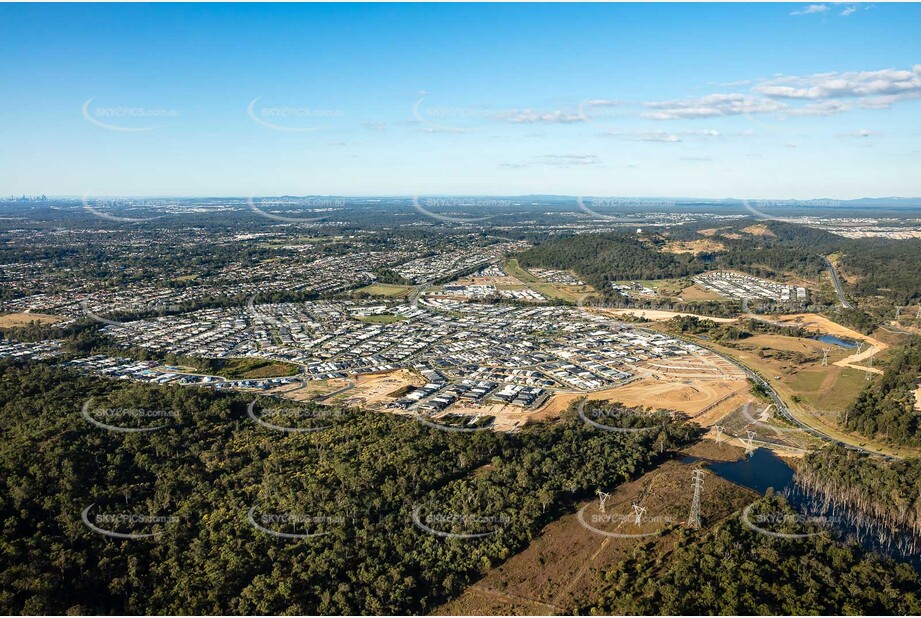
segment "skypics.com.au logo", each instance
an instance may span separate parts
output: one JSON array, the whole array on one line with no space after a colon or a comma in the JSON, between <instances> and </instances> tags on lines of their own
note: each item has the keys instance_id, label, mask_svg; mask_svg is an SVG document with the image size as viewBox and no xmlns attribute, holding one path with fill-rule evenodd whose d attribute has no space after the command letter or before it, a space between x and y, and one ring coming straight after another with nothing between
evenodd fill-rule
<instances>
[{"instance_id":1,"label":"skypics.com.au logo","mask_svg":"<svg viewBox=\"0 0 921 618\"><path fill-rule=\"evenodd\" d=\"M642 433L663 429L664 423L660 414L642 414L635 410L615 407L589 405L588 400L584 400L576 407L578 416L587 424L599 430L622 433Z\"/></svg>"},{"instance_id":2,"label":"skypics.com.au logo","mask_svg":"<svg viewBox=\"0 0 921 618\"><path fill-rule=\"evenodd\" d=\"M317 223L329 218L335 212L341 212L346 206L345 198L329 197L295 197L289 196L256 198L250 195L247 199L247 204L252 211L261 216L278 222L299 224L308 223Z\"/></svg>"},{"instance_id":3,"label":"skypics.com.au logo","mask_svg":"<svg viewBox=\"0 0 921 618\"><path fill-rule=\"evenodd\" d=\"M141 433L157 431L167 427L179 416L176 412L168 410L158 410L142 408L109 407L105 408L92 408L93 398L85 400L81 408L81 415L90 423L99 428L118 433Z\"/></svg>"},{"instance_id":4,"label":"skypics.com.au logo","mask_svg":"<svg viewBox=\"0 0 921 618\"><path fill-rule=\"evenodd\" d=\"M162 127L165 120L176 119L179 115L179 111L174 109L150 108L138 106L93 106L94 96L85 101L81 108L83 118L95 126L111 131L124 132L148 132Z\"/></svg>"},{"instance_id":5,"label":"skypics.com.au logo","mask_svg":"<svg viewBox=\"0 0 921 618\"><path fill-rule=\"evenodd\" d=\"M418 505L412 509L412 521L415 526L427 533L441 538L465 540L479 539L494 535L510 523L510 519L504 515L486 515L475 513L444 511L434 508L426 508L422 505Z\"/></svg>"},{"instance_id":6,"label":"skypics.com.au logo","mask_svg":"<svg viewBox=\"0 0 921 618\"><path fill-rule=\"evenodd\" d=\"M264 512L256 515L257 506L252 506L247 513L247 521L259 532L275 537L290 540L301 540L326 536L331 533L334 528L340 528L346 524L346 518L342 516L321 514L310 514L291 512Z\"/></svg>"},{"instance_id":7,"label":"skypics.com.au logo","mask_svg":"<svg viewBox=\"0 0 921 618\"><path fill-rule=\"evenodd\" d=\"M333 109L299 105L299 106L256 106L263 97L259 96L251 100L246 109L247 116L255 123L265 128L277 131L296 133L314 132L325 128L330 121L345 117L345 112L340 109Z\"/></svg>"},{"instance_id":8,"label":"skypics.com.au logo","mask_svg":"<svg viewBox=\"0 0 921 618\"><path fill-rule=\"evenodd\" d=\"M258 415L255 410L257 401L253 401L247 407L247 413L250 418L261 426L271 430L286 433L305 433L321 431L332 427L334 421L344 418L348 414L341 409L333 408L306 406L280 406L263 408Z\"/></svg>"},{"instance_id":9,"label":"skypics.com.au logo","mask_svg":"<svg viewBox=\"0 0 921 618\"><path fill-rule=\"evenodd\" d=\"M168 526L178 523L179 518L173 515L156 515L137 513L115 512L95 512L96 503L92 503L81 511L81 520L92 532L111 538L121 540L131 540L152 539L166 532Z\"/></svg>"},{"instance_id":10,"label":"skypics.com.au logo","mask_svg":"<svg viewBox=\"0 0 921 618\"><path fill-rule=\"evenodd\" d=\"M472 216L466 213L477 213L494 211L501 208L505 208L511 205L511 200L484 198L438 197L428 197L412 196L412 205L416 211L434 220L445 223L464 224L473 224L483 222L495 216L495 214Z\"/></svg>"}]
</instances>

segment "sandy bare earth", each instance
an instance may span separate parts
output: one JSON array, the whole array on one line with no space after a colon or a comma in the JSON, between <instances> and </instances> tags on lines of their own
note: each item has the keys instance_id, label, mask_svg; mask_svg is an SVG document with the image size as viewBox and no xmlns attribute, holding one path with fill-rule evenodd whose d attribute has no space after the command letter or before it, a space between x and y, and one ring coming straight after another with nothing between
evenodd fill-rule
<instances>
[{"instance_id":1,"label":"sandy bare earth","mask_svg":"<svg viewBox=\"0 0 921 618\"><path fill-rule=\"evenodd\" d=\"M735 322L736 318L722 318L705 316L689 313L660 310L638 309L611 309L591 308L590 311L616 316L631 315L655 321L665 321L678 316L692 316L720 323L726 323Z\"/></svg>"}]
</instances>

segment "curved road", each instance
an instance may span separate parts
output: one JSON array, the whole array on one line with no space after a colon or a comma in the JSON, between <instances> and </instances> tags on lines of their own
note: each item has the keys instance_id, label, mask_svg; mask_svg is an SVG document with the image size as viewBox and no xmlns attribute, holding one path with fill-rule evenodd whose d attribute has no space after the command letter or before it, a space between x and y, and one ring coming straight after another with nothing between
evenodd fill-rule
<instances>
[{"instance_id":1,"label":"curved road","mask_svg":"<svg viewBox=\"0 0 921 618\"><path fill-rule=\"evenodd\" d=\"M890 455L844 442L804 423L796 418L791 412L780 396L770 384L756 372L736 359L731 357L697 341L690 341L673 334L669 335L675 338L702 347L740 368L752 381L761 386L768 395L781 415L796 426L813 435L825 441L831 442L859 452L880 456L887 459L902 459L900 456Z\"/></svg>"}]
</instances>

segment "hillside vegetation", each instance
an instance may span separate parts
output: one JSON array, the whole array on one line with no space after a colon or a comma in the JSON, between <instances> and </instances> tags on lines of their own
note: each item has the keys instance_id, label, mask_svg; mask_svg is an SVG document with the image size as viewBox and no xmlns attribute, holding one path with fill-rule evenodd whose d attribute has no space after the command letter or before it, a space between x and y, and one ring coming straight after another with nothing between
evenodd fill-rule
<instances>
[{"instance_id":1,"label":"hillside vegetation","mask_svg":"<svg viewBox=\"0 0 921 618\"><path fill-rule=\"evenodd\" d=\"M0 610L8 614L422 614L458 592L492 566L522 549L545 525L601 487L612 488L646 470L690 440L694 431L683 423L656 424L658 429L630 434L593 430L576 417L532 427L513 435L484 432L461 434L428 428L410 418L375 413L299 407L323 415L322 432L283 433L262 427L247 417L247 397L204 390L156 387L79 376L39 364L26 368L6 362L0 367L0 526ZM95 406L117 410L144 409L170 412L161 429L138 434L108 431L86 421L80 410L91 396ZM97 513L167 517L171 520L143 525L152 538L120 540L92 532L80 518L87 506ZM287 540L257 530L247 518L252 507L285 533L323 532L323 536ZM452 533L490 533L481 538L449 539L426 532L412 523L417 507L435 518L431 526Z\"/></svg>"}]
</instances>

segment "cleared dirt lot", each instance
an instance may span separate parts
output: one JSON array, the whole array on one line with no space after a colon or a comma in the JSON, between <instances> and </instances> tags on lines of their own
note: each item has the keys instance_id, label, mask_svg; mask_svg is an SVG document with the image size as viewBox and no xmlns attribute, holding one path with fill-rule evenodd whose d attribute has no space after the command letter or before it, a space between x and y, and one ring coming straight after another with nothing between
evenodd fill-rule
<instances>
[{"instance_id":1,"label":"cleared dirt lot","mask_svg":"<svg viewBox=\"0 0 921 618\"><path fill-rule=\"evenodd\" d=\"M465 414L494 417L493 426L494 431L510 431L520 428L530 420L536 420L534 410L511 404L495 403L484 403L480 404L467 402L461 402L450 408L450 413Z\"/></svg>"},{"instance_id":2,"label":"cleared dirt lot","mask_svg":"<svg viewBox=\"0 0 921 618\"><path fill-rule=\"evenodd\" d=\"M354 387L334 397L330 401L350 406L361 407L365 406L378 407L382 404L390 403L399 397L394 393L398 393L407 386L421 386L425 384L425 380L420 376L404 369L380 374L366 374L358 376Z\"/></svg>"},{"instance_id":3,"label":"cleared dirt lot","mask_svg":"<svg viewBox=\"0 0 921 618\"><path fill-rule=\"evenodd\" d=\"M330 380L311 380L304 384L295 384L287 385L268 391L268 393L296 401L310 401L321 398L348 386L349 382L344 379L332 379Z\"/></svg>"},{"instance_id":4,"label":"cleared dirt lot","mask_svg":"<svg viewBox=\"0 0 921 618\"><path fill-rule=\"evenodd\" d=\"M669 410L682 413L701 425L709 426L740 405L748 397L750 386L743 372L727 361L715 355L708 353L701 355L647 361L638 365L637 370L643 377L623 386L590 393L560 393L553 395L549 401L531 417L536 421L556 417L573 402L581 398L616 402L633 407L637 406Z\"/></svg>"},{"instance_id":5,"label":"cleared dirt lot","mask_svg":"<svg viewBox=\"0 0 921 618\"><path fill-rule=\"evenodd\" d=\"M736 318L722 318L705 316L689 313L661 310L639 309L617 309L595 308L585 308L592 312L599 313L606 315L617 316L633 315L640 318L644 318L653 321L665 321L678 316L692 316L720 323L726 323L735 322Z\"/></svg>"}]
</instances>

